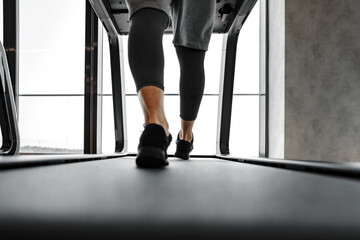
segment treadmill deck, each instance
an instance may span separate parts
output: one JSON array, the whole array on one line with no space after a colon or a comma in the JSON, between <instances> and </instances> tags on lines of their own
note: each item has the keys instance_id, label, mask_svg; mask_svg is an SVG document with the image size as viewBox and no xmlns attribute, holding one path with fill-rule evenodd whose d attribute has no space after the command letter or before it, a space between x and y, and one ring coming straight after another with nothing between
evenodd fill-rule
<instances>
[{"instance_id":1,"label":"treadmill deck","mask_svg":"<svg viewBox=\"0 0 360 240\"><path fill-rule=\"evenodd\" d=\"M232 237L250 237L254 239L302 239L310 237L325 239L351 239L360 233L360 185L358 180L261 166L208 158L198 158L187 160L171 158L169 167L158 169L144 169L136 167L134 157L122 157L113 159L57 165L0 170L0 229L2 233L27 236L34 234L40 237L58 236L65 237L71 236L98 237L129 236L133 237L154 236L167 238L203 236L207 238Z\"/></svg>"}]
</instances>

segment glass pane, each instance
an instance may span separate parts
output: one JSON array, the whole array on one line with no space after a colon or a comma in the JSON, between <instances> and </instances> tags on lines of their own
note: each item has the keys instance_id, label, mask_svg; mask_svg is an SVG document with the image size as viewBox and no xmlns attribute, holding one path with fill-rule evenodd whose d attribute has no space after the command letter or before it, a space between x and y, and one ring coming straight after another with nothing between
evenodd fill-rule
<instances>
[{"instance_id":1,"label":"glass pane","mask_svg":"<svg viewBox=\"0 0 360 240\"><path fill-rule=\"evenodd\" d=\"M230 150L230 155L240 157L258 157L259 151L259 96L234 96L233 101L231 127L229 146Z\"/></svg>"},{"instance_id":2,"label":"glass pane","mask_svg":"<svg viewBox=\"0 0 360 240\"><path fill-rule=\"evenodd\" d=\"M254 7L252 11L241 30L239 36L237 49L236 68L235 72L234 93L259 93L259 53L260 55L259 48L259 18L260 20L259 0Z\"/></svg>"},{"instance_id":3,"label":"glass pane","mask_svg":"<svg viewBox=\"0 0 360 240\"><path fill-rule=\"evenodd\" d=\"M243 80L235 82L235 93L259 93L258 72L258 40L253 38L258 38L258 8L256 5L254 10L243 29L242 33L245 37L240 37L239 48L238 53L242 52L242 56L246 56L241 60L237 60L237 72L240 73ZM218 96L204 96L197 121L194 128L195 142L195 146L193 154L215 154L216 150L216 137L218 101ZM221 65L222 44L223 38L223 34L213 34L210 43L209 49L206 55L205 62L205 70L206 77L205 94L218 94ZM126 96L128 152L136 153L139 138L143 129L144 117L137 96ZM164 80L165 88L165 93L177 94L179 82L179 68L176 53L172 43L172 34L164 35L163 42L165 58ZM112 96L104 96L103 139L103 152L113 152L115 147L114 140L114 130L112 102ZM175 139L180 128L179 111L179 96L165 96L165 103L166 115L170 125L170 131ZM125 85L125 90L127 94L136 94L135 86L129 66L128 62L127 47L128 36L122 36L124 51ZM108 42L106 34L104 36L104 93L111 94L110 59ZM249 108L241 107L241 115L246 116L253 116L254 110L258 115L258 103L255 109L253 105ZM245 153L258 155L258 150L254 149L248 148ZM170 146L168 152L171 154L175 152L175 140ZM258 119L255 123L253 118L251 124L257 124L254 131L258 131ZM241 143L242 139L235 139L236 143L232 141L235 146ZM232 114L236 122L236 119L240 113ZM237 131L239 127L237 126L231 129ZM234 97L234 104L238 101ZM251 97L247 99L253 99L258 97ZM259 148L257 141L255 147ZM253 139L249 143L254 144ZM241 128L248 128L245 125Z\"/></svg>"},{"instance_id":4,"label":"glass pane","mask_svg":"<svg viewBox=\"0 0 360 240\"><path fill-rule=\"evenodd\" d=\"M234 96L230 140L230 153L234 156L258 156L259 146L259 101L257 96ZM204 154L209 155L215 154L216 150L216 137L218 96L204 96L197 120L194 127L195 147L192 154L200 155ZM137 146L139 138L143 129L144 118L137 96L126 96L127 122L128 152L137 153ZM115 142L112 102L112 96L105 96L103 110L103 152L107 153L114 152ZM180 128L179 111L179 100L178 96L165 96L165 108L166 114L170 127L170 131L173 135L174 141L169 147L168 154L174 154L176 145L174 143L178 132Z\"/></svg>"},{"instance_id":5,"label":"glass pane","mask_svg":"<svg viewBox=\"0 0 360 240\"><path fill-rule=\"evenodd\" d=\"M19 99L20 105L19 126L21 141L21 152L72 153L83 153L83 147L84 113L84 97L20 97Z\"/></svg>"},{"instance_id":6,"label":"glass pane","mask_svg":"<svg viewBox=\"0 0 360 240\"><path fill-rule=\"evenodd\" d=\"M102 112L103 110L102 117L102 152L105 153L114 153L115 149L115 137L114 122L113 105L112 96L104 96L103 99L103 105Z\"/></svg>"},{"instance_id":7,"label":"glass pane","mask_svg":"<svg viewBox=\"0 0 360 240\"><path fill-rule=\"evenodd\" d=\"M144 119L142 110L141 109L139 101L137 96L127 96L126 99L126 116L127 126L128 148L128 152L135 153L137 152L137 146L139 142L139 138L143 130Z\"/></svg>"},{"instance_id":8,"label":"glass pane","mask_svg":"<svg viewBox=\"0 0 360 240\"><path fill-rule=\"evenodd\" d=\"M218 96L204 96L201 105L196 122L193 129L194 137L194 149L191 154L208 155L212 155L216 153L216 141L217 127L218 105ZM180 124L178 128L180 130Z\"/></svg>"},{"instance_id":9,"label":"glass pane","mask_svg":"<svg viewBox=\"0 0 360 240\"><path fill-rule=\"evenodd\" d=\"M105 28L103 28L103 73L103 93L106 94L110 94L112 93L111 78L111 71L110 58L110 54L109 43Z\"/></svg>"},{"instance_id":10,"label":"glass pane","mask_svg":"<svg viewBox=\"0 0 360 240\"><path fill-rule=\"evenodd\" d=\"M223 34L212 34L208 50L205 57L205 74L206 80L205 85L205 89L204 93L207 94L218 94L219 92L219 85L221 68L222 52L223 38Z\"/></svg>"},{"instance_id":11,"label":"glass pane","mask_svg":"<svg viewBox=\"0 0 360 240\"><path fill-rule=\"evenodd\" d=\"M124 67L125 75L124 73L125 79L125 92L128 94L136 94L136 86L132 76L128 60L128 36L126 35L127 36L122 36L123 48L124 50L123 55Z\"/></svg>"},{"instance_id":12,"label":"glass pane","mask_svg":"<svg viewBox=\"0 0 360 240\"><path fill-rule=\"evenodd\" d=\"M84 87L85 27L85 1L64 0L60 1L56 0L19 0L20 51L19 74L20 81L19 86L19 90L20 94L50 94L54 93L61 94L82 94L84 91Z\"/></svg>"},{"instance_id":13,"label":"glass pane","mask_svg":"<svg viewBox=\"0 0 360 240\"><path fill-rule=\"evenodd\" d=\"M176 52L174 46L172 42L173 38L173 34L166 34L163 38L163 44L165 59L164 80L165 93L172 94L177 93L178 95L179 91L179 88L180 70Z\"/></svg>"}]
</instances>

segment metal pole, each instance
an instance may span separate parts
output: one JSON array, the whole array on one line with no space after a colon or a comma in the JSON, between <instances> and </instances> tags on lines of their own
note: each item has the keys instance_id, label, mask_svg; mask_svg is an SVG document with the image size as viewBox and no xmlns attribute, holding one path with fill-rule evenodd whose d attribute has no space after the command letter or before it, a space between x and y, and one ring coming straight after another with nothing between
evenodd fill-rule
<instances>
[{"instance_id":1,"label":"metal pole","mask_svg":"<svg viewBox=\"0 0 360 240\"><path fill-rule=\"evenodd\" d=\"M260 110L259 117L260 115L259 130L259 157L268 157L269 151L269 129L268 125L269 121L268 104L269 104L268 91L269 83L268 85L269 77L269 58L269 40L268 10L268 0L261 0L260 3L260 97L259 102L260 106Z\"/></svg>"},{"instance_id":2,"label":"metal pole","mask_svg":"<svg viewBox=\"0 0 360 240\"><path fill-rule=\"evenodd\" d=\"M217 134L216 153L222 155L226 155L230 154L229 145L231 117L232 109L233 91L235 71L236 52L239 33L243 25L255 4L257 0L246 0L242 1L238 1L234 9L237 13L235 18L227 33L224 37L223 48L223 53L221 69L220 91L219 96L219 108Z\"/></svg>"},{"instance_id":3,"label":"metal pole","mask_svg":"<svg viewBox=\"0 0 360 240\"><path fill-rule=\"evenodd\" d=\"M13 93L15 101L17 114L18 116L19 100L19 0L3 0L3 43L7 57L12 85Z\"/></svg>"},{"instance_id":4,"label":"metal pole","mask_svg":"<svg viewBox=\"0 0 360 240\"><path fill-rule=\"evenodd\" d=\"M111 69L112 84L113 102L114 117L115 137L115 152L121 152L126 151L126 131L125 124L126 126L125 115L125 111L124 107L125 103L125 97L123 80L124 78L123 64L122 57L123 59L122 52L123 54L122 48L121 35L119 40L118 34L109 32L108 34L110 47Z\"/></svg>"},{"instance_id":5,"label":"metal pole","mask_svg":"<svg viewBox=\"0 0 360 240\"><path fill-rule=\"evenodd\" d=\"M125 101L124 75L123 56L123 52L122 39L120 34L121 32L116 22L112 13L111 7L109 1L95 0L89 0L89 1L102 23L108 35L110 49L111 71L113 99L114 120L115 134L115 152L126 152L127 148L126 118Z\"/></svg>"},{"instance_id":6,"label":"metal pole","mask_svg":"<svg viewBox=\"0 0 360 240\"><path fill-rule=\"evenodd\" d=\"M235 69L236 54L238 38L239 32L231 32L224 36L223 44L225 47L223 51L220 87L219 102L219 112L217 142L217 154L226 155L230 153L229 148L230 129L232 108L233 92Z\"/></svg>"},{"instance_id":7,"label":"metal pole","mask_svg":"<svg viewBox=\"0 0 360 240\"><path fill-rule=\"evenodd\" d=\"M89 2L86 0L86 18L85 57L85 85L84 118L84 154L96 154L98 149L97 148L97 132L98 108L97 104L98 90L98 19Z\"/></svg>"}]
</instances>

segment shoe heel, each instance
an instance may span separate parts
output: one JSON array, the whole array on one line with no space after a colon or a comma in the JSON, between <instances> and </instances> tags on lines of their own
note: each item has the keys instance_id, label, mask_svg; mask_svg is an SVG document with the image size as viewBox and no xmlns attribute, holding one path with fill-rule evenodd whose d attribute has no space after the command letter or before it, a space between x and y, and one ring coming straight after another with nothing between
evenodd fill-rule
<instances>
[{"instance_id":1,"label":"shoe heel","mask_svg":"<svg viewBox=\"0 0 360 240\"><path fill-rule=\"evenodd\" d=\"M149 146L144 146L139 149L138 154L136 160L136 164L141 167L152 167L165 166L169 164L167 160L167 153L163 149L155 147Z\"/></svg>"}]
</instances>

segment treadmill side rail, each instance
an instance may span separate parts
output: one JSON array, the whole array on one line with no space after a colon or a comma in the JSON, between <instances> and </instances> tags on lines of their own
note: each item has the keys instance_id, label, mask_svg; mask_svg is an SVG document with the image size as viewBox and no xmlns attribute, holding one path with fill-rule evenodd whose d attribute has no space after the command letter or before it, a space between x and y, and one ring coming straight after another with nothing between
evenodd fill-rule
<instances>
[{"instance_id":1,"label":"treadmill side rail","mask_svg":"<svg viewBox=\"0 0 360 240\"><path fill-rule=\"evenodd\" d=\"M5 51L3 46L0 41L0 78L1 82L0 87L0 122L2 135L3 139L3 143L0 149L0 155L17 155L19 152L20 141L17 120L16 108L15 101L12 88L10 74Z\"/></svg>"}]
</instances>

